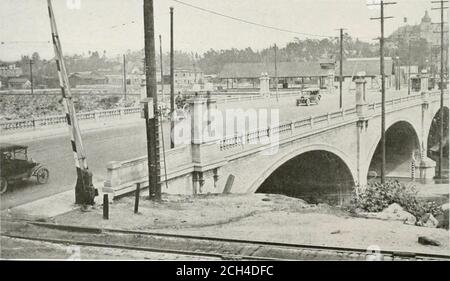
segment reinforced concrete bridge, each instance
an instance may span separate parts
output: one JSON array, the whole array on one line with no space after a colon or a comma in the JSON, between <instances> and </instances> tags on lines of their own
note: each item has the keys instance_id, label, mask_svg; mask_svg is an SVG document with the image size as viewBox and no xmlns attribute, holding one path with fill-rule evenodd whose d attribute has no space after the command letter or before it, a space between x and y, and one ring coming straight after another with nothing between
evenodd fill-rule
<instances>
[{"instance_id":1,"label":"reinforced concrete bridge","mask_svg":"<svg viewBox=\"0 0 450 281\"><path fill-rule=\"evenodd\" d=\"M356 82L355 101L354 106L343 109L297 119L272 122L265 127L258 126L257 130L246 130L223 137L217 136L211 116L216 106L214 99L196 97L190 100L191 116L188 120L188 142L182 143L165 152L165 166L161 170L162 192L174 194L237 193L247 193L287 188L289 180L293 180L299 186L312 186L319 181L322 187L336 184L351 189L358 186L363 187L368 183L368 177L379 175L380 165L381 112L381 102L367 102L366 97L364 80L359 78ZM428 156L430 133L436 125L435 117L439 114L440 104L440 93L436 91L429 91L425 84L419 92L386 100L386 163L388 177L399 177L429 179L435 176L435 163ZM134 191L138 183L143 187L148 186L147 157L142 157L126 161L107 163L107 176L103 188L104 192L112 192L116 196ZM448 93L444 98L448 101Z\"/></svg>"}]
</instances>

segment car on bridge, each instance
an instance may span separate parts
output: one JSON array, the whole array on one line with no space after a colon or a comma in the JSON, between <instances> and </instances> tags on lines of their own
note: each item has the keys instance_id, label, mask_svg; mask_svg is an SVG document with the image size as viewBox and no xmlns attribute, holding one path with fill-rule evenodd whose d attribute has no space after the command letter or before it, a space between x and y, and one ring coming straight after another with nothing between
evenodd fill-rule
<instances>
[{"instance_id":1,"label":"car on bridge","mask_svg":"<svg viewBox=\"0 0 450 281\"><path fill-rule=\"evenodd\" d=\"M301 91L301 97L296 100L296 105L299 106L304 104L304 105L308 106L312 104L319 104L320 99L321 101L321 96L320 89L318 88L306 88Z\"/></svg>"},{"instance_id":2,"label":"car on bridge","mask_svg":"<svg viewBox=\"0 0 450 281\"><path fill-rule=\"evenodd\" d=\"M11 183L24 180L28 180L32 177L36 177L37 183L42 184L48 183L49 175L49 171L47 167L42 164L29 159L27 153L28 147L23 145L19 145L4 143L0 143L0 194L5 193Z\"/></svg>"}]
</instances>

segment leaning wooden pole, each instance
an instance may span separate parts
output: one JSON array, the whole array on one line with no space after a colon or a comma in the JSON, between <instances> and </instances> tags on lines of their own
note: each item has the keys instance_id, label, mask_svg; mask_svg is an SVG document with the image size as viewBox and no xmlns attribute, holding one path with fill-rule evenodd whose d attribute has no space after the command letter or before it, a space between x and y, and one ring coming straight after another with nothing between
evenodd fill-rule
<instances>
[{"instance_id":1,"label":"leaning wooden pole","mask_svg":"<svg viewBox=\"0 0 450 281\"><path fill-rule=\"evenodd\" d=\"M65 66L63 53L54 15L51 0L47 0L53 44L55 55L56 63L60 85L62 96L62 102L64 106L66 116L66 120L68 125L71 138L71 145L73 153L77 174L77 180L75 188L75 203L85 205L94 205L94 198L97 194L97 190L92 186L92 174L88 169L86 154L84 150L78 122L76 115L69 83L68 78L67 71Z\"/></svg>"}]
</instances>

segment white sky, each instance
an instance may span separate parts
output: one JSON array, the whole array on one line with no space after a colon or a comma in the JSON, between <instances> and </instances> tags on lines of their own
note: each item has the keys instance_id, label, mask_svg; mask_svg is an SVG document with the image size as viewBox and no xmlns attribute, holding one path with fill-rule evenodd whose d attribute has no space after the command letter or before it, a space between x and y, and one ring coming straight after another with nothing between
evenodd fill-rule
<instances>
[{"instance_id":1,"label":"white sky","mask_svg":"<svg viewBox=\"0 0 450 281\"><path fill-rule=\"evenodd\" d=\"M379 11L367 9L366 0L181 0L188 3L228 15L263 24L301 32L329 35L338 35L337 27L348 28L347 32L366 41L379 36L379 22L368 19L379 16ZM136 50L143 48L143 0L81 0L81 9L69 9L66 0L53 0L53 6L65 54L86 53L90 50L107 51L108 56L124 53L127 49ZM281 47L298 35L258 27L238 22L200 11L169 0L154 0L155 33L162 35L164 53L169 50L169 37L170 27L169 6L175 7L175 49L202 53L209 49L244 48L249 46L256 50L264 48L274 43ZM51 44L45 42L51 39L46 0L0 0L0 41L6 42L0 45L0 60L14 60L38 50L44 59L54 56ZM395 0L399 4L386 7L385 15L396 17L387 21L385 27L387 35L403 23L403 18L407 17L410 24L417 24L427 9L434 22L439 20L438 11L430 11L431 3L427 0Z\"/></svg>"}]
</instances>

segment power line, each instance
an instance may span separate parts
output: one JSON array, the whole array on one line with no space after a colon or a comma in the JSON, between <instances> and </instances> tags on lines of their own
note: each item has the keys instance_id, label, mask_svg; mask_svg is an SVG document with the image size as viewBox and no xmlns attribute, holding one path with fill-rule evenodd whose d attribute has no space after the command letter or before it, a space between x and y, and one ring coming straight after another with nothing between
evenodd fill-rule
<instances>
[{"instance_id":1,"label":"power line","mask_svg":"<svg viewBox=\"0 0 450 281\"><path fill-rule=\"evenodd\" d=\"M283 32L307 36L310 36L326 38L333 38L336 36L329 36L325 35L308 33L300 32L283 28L276 27L258 23L243 19L232 16L227 15L214 11L197 6L177 0L171 0L173 1L180 4L209 13L230 19L244 23L265 28Z\"/></svg>"}]
</instances>

